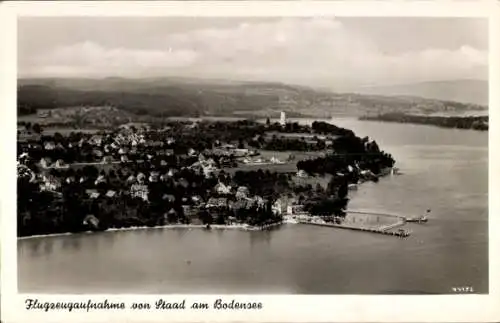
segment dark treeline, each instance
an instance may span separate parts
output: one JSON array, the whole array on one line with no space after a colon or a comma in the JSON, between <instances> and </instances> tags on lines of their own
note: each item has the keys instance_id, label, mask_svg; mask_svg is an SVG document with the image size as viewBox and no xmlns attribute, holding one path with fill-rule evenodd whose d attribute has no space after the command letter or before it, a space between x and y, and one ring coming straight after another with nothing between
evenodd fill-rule
<instances>
[{"instance_id":1,"label":"dark treeline","mask_svg":"<svg viewBox=\"0 0 500 323\"><path fill-rule=\"evenodd\" d=\"M341 173L348 177L350 182L356 183L359 178L360 169L368 170L377 176L383 168L389 167L393 167L395 161L390 154L381 151L375 141L370 142L368 138L361 138L354 136L348 136L346 137L340 137L334 140L333 145L334 154L330 154L324 157L320 157L307 160L302 160L297 163L297 168L305 171L310 174L334 174Z\"/></svg>"},{"instance_id":2,"label":"dark treeline","mask_svg":"<svg viewBox=\"0 0 500 323\"><path fill-rule=\"evenodd\" d=\"M400 113L390 113L374 116L366 116L359 118L362 120L370 120L390 122L406 123L423 124L449 128L468 129L479 130L484 131L488 130L488 116L468 116L464 117L454 116L446 117L448 116L427 116L411 115Z\"/></svg>"}]
</instances>

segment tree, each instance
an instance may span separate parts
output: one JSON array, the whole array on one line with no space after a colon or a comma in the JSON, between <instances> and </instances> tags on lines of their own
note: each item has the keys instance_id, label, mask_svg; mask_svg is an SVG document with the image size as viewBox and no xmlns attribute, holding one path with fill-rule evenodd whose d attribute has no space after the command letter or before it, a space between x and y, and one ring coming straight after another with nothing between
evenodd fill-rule
<instances>
[{"instance_id":1,"label":"tree","mask_svg":"<svg viewBox=\"0 0 500 323\"><path fill-rule=\"evenodd\" d=\"M34 123L36 124L33 124L32 129L35 133L40 134L41 134L42 130L43 131L41 127L38 123Z\"/></svg>"},{"instance_id":2,"label":"tree","mask_svg":"<svg viewBox=\"0 0 500 323\"><path fill-rule=\"evenodd\" d=\"M338 197L341 198L345 198L348 194L348 187L347 180L344 180L342 184L340 186L338 192Z\"/></svg>"}]
</instances>

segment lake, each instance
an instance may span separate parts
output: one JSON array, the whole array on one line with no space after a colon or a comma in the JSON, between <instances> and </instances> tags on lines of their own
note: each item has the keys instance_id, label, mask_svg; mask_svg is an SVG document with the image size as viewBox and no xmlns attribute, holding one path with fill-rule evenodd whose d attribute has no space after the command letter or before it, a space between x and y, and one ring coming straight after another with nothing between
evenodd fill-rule
<instances>
[{"instance_id":1,"label":"lake","mask_svg":"<svg viewBox=\"0 0 500 323\"><path fill-rule=\"evenodd\" d=\"M389 123L340 118L331 121L337 125L351 129L359 136L369 136L396 159L402 175L383 178L377 183L365 183L356 191L351 191L349 209L371 209L406 215L421 215L427 208L432 210L428 224L408 224L413 233L408 239L313 226L287 224L271 231L249 232L235 230L151 229L35 238L18 240L18 283L20 292L61 293L223 293L326 294L406 294L451 293L451 287L470 286L478 293L488 293L488 133L469 130L445 129L431 126Z\"/></svg>"}]
</instances>

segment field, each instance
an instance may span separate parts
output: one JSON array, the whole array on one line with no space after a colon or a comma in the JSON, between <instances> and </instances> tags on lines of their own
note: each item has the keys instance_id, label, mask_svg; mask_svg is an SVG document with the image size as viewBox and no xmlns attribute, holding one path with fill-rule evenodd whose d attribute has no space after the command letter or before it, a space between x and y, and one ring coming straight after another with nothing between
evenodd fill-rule
<instances>
[{"instance_id":1,"label":"field","mask_svg":"<svg viewBox=\"0 0 500 323\"><path fill-rule=\"evenodd\" d=\"M48 128L43 130L43 134L46 135L52 135L58 132L59 133L65 136L69 135L72 132L79 132L83 133L94 134L105 130L99 129L95 129L85 128L79 129L69 128L56 127L52 128Z\"/></svg>"},{"instance_id":2,"label":"field","mask_svg":"<svg viewBox=\"0 0 500 323\"><path fill-rule=\"evenodd\" d=\"M256 171L260 169L264 171L269 170L270 172L289 173L293 173L297 172L296 163L294 162L291 162L283 164L264 164L252 165L242 164L237 167L223 169L228 173L233 174L237 171Z\"/></svg>"},{"instance_id":3,"label":"field","mask_svg":"<svg viewBox=\"0 0 500 323\"><path fill-rule=\"evenodd\" d=\"M238 167L230 168L224 170L232 174L239 170L244 171L255 171L259 169L268 170L272 172L291 173L296 173L297 169L296 165L298 161L309 158L312 158L320 156L320 152L287 151L277 151L261 150L258 157L268 161L273 157L278 159L284 164L274 164L270 163L253 165L251 164L239 164ZM294 160L287 161L291 155L295 156Z\"/></svg>"}]
</instances>

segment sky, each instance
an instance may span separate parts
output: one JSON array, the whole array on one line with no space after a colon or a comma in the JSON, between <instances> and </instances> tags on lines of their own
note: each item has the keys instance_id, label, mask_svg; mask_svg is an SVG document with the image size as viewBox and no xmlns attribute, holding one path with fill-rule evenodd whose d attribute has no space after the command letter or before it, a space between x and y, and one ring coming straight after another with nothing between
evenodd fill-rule
<instances>
[{"instance_id":1,"label":"sky","mask_svg":"<svg viewBox=\"0 0 500 323\"><path fill-rule=\"evenodd\" d=\"M337 89L344 89L377 85L403 84L428 81L467 79L487 80L488 68L488 20L478 18L443 18L361 17L273 18L117 17L23 17L18 19L18 72L20 77L164 77L172 76L282 82Z\"/></svg>"}]
</instances>

